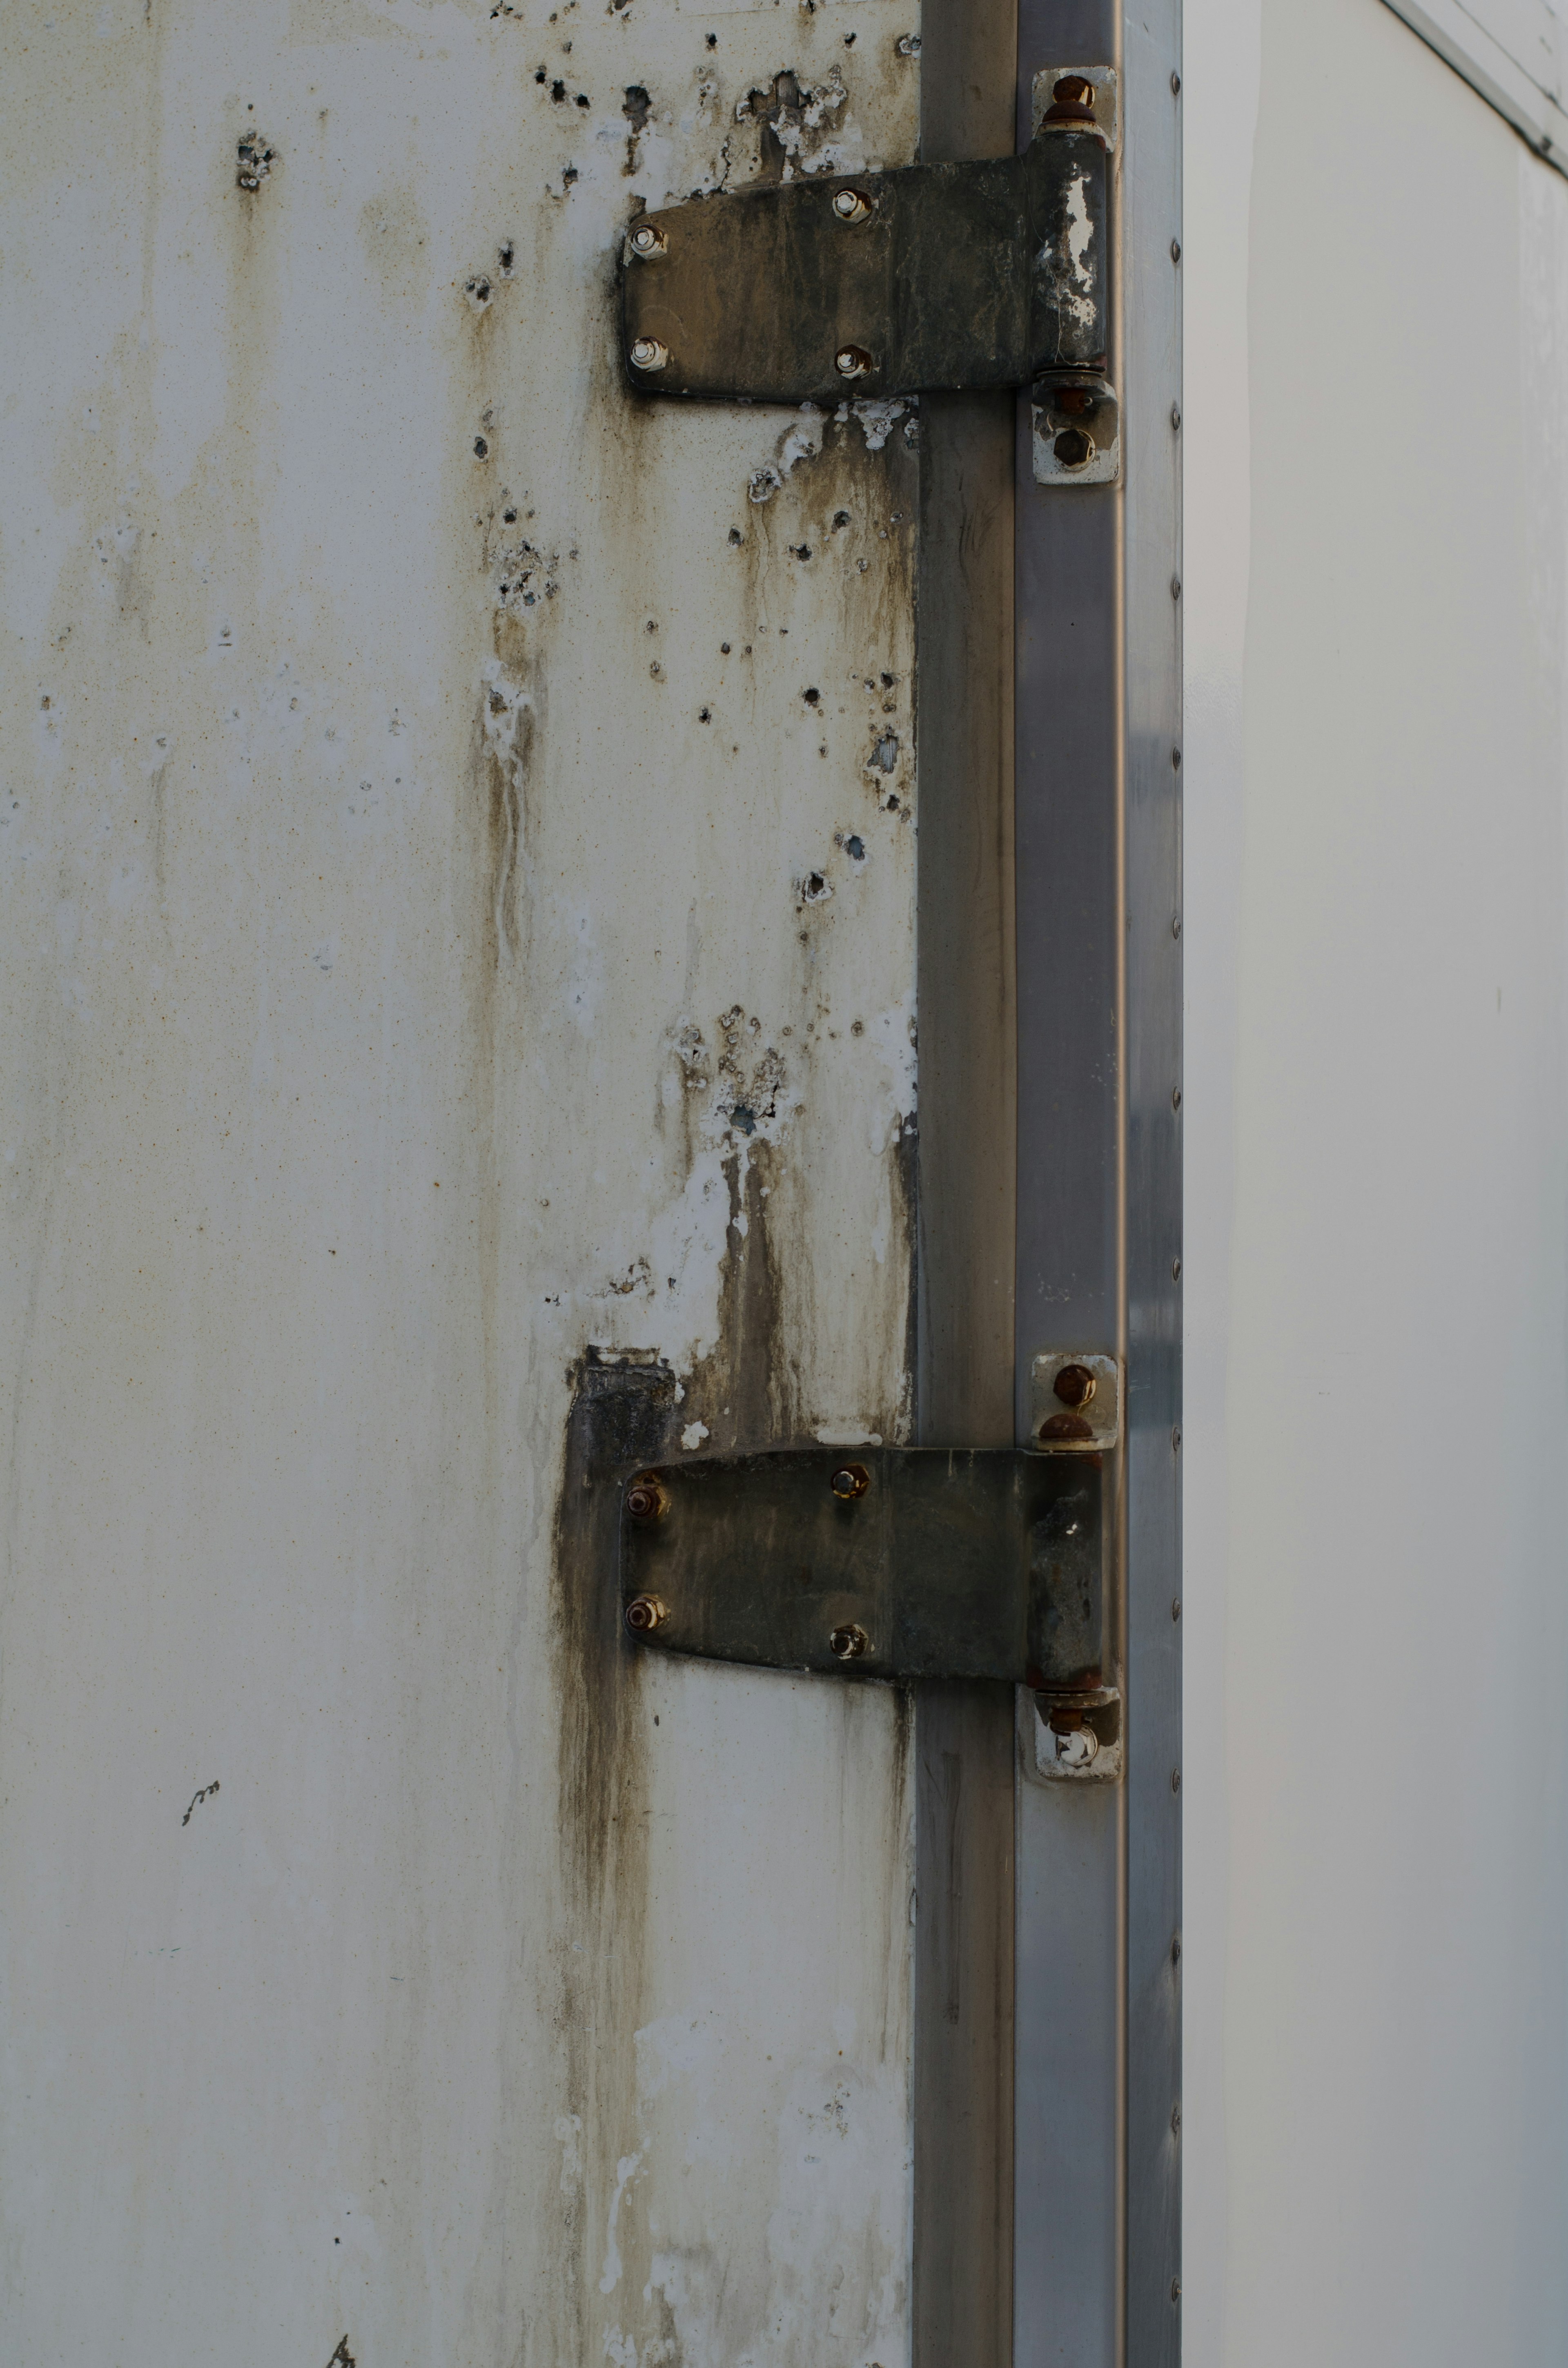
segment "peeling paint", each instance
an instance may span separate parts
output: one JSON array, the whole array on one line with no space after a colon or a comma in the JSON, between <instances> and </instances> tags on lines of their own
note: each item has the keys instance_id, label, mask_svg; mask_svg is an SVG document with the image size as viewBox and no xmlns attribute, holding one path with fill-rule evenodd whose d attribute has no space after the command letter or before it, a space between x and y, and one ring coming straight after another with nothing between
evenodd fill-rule
<instances>
[{"instance_id":1,"label":"peeling paint","mask_svg":"<svg viewBox=\"0 0 1568 2368\"><path fill-rule=\"evenodd\" d=\"M1095 235L1085 179L1081 172L1067 182L1065 192L1066 217L1059 243L1043 245L1037 260L1056 307L1081 329L1092 328L1096 316L1096 274L1088 257Z\"/></svg>"}]
</instances>

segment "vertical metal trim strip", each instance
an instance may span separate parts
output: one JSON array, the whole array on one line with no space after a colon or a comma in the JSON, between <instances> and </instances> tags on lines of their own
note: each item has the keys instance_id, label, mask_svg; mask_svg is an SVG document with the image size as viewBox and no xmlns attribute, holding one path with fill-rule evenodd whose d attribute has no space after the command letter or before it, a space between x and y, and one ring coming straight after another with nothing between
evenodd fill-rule
<instances>
[{"instance_id":1,"label":"vertical metal trim strip","mask_svg":"<svg viewBox=\"0 0 1568 2368\"><path fill-rule=\"evenodd\" d=\"M1022 1784L1018 1830L1015 2353L1017 2368L1155 2368L1179 2353L1179 1973L1175 1943L1179 1912L1179 1417L1180 1078L1179 114L1179 0L1021 0L1017 137L1028 139L1033 74L1043 64L1113 63L1123 77L1111 372L1123 400L1123 481L1119 488L1035 488L1022 418L1017 477L1017 810L1018 1097L1017 1420L1028 1437L1030 1360L1039 1349L1119 1347L1128 1360L1128 1417L1117 1554L1117 1624L1127 1702L1127 1778L1119 1792Z\"/></svg>"},{"instance_id":2,"label":"vertical metal trim strip","mask_svg":"<svg viewBox=\"0 0 1568 2368\"><path fill-rule=\"evenodd\" d=\"M1020 1442L1031 1435L1031 1360L1040 1349L1122 1349L1121 1071L1122 496L1119 487L1034 485L1028 393L1019 400L1016 472L1016 843L1018 1044L1018 1138L1016 1427ZM1016 2368L1116 2368L1122 2356L1121 2125L1122 1794L1119 1787L1047 1785L1031 1774L1033 1704L1021 1713L1023 1778L1019 1789L1016 2020L1015 2348ZM1033 74L1044 64L1118 63L1118 0L1021 0L1016 134L1020 148L1031 137ZM1113 313L1111 378L1121 365ZM1119 1538L1113 1619L1122 1598Z\"/></svg>"},{"instance_id":3,"label":"vertical metal trim strip","mask_svg":"<svg viewBox=\"0 0 1568 2368\"><path fill-rule=\"evenodd\" d=\"M1015 1142L1013 885L1013 401L1007 393L927 395L920 408L921 497L917 639L919 1133L915 1420L926 1445L1006 1446L1012 1438ZM1014 1689L1004 1685L928 1684L915 1687L915 1869L912 2340L915 2368L1011 2368L1013 2309ZM930 163L1001 155L1011 145L1017 39L1016 0L923 0L920 153Z\"/></svg>"},{"instance_id":4,"label":"vertical metal trim strip","mask_svg":"<svg viewBox=\"0 0 1568 2368\"><path fill-rule=\"evenodd\" d=\"M1180 0L1147 0L1127 8L1122 68L1126 139L1122 179L1127 764L1125 785L1126 894L1127 1486L1126 2319L1128 2368L1174 2368L1180 2356L1180 1735L1181 1113L1182 951L1181 936L1181 201Z\"/></svg>"}]
</instances>

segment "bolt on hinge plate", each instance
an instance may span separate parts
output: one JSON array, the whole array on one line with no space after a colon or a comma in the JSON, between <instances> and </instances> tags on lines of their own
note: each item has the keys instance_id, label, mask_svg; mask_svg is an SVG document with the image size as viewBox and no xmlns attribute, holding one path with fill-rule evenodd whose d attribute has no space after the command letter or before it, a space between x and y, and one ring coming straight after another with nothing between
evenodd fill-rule
<instances>
[{"instance_id":1,"label":"bolt on hinge plate","mask_svg":"<svg viewBox=\"0 0 1568 2368\"><path fill-rule=\"evenodd\" d=\"M1103 1691L1106 1480L1099 1456L1010 1450L971 1452L858 1448L693 1459L641 1470L630 1477L621 1500L620 1595L627 1630L639 1642L675 1653L775 1668L893 1679L975 1676L1032 1685L1055 1703L1096 1700Z\"/></svg>"},{"instance_id":2,"label":"bolt on hinge plate","mask_svg":"<svg viewBox=\"0 0 1568 2368\"><path fill-rule=\"evenodd\" d=\"M1119 1444L1120 1429L1120 1364L1117 1357L1075 1350L1041 1351L1033 1358L1031 1369L1031 1432L1040 1448L1062 1453L1100 1454Z\"/></svg>"},{"instance_id":3,"label":"bolt on hinge plate","mask_svg":"<svg viewBox=\"0 0 1568 2368\"><path fill-rule=\"evenodd\" d=\"M633 219L621 253L622 348L629 382L645 393L795 403L1028 384L1043 372L1103 374L1108 337L1108 149L1115 138L1115 76L1108 68L1060 69L1029 148L1020 156L837 176L816 176L717 194Z\"/></svg>"}]
</instances>

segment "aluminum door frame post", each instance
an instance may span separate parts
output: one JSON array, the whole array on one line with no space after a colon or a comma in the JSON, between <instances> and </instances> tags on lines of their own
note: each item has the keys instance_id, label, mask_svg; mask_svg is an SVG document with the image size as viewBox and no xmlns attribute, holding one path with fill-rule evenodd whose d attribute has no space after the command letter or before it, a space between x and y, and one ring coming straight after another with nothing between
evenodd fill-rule
<instances>
[{"instance_id":1,"label":"aluminum door frame post","mask_svg":"<svg viewBox=\"0 0 1568 2368\"><path fill-rule=\"evenodd\" d=\"M1029 1782L1027 1763L1018 1792L1016 1996L1015 2368L1173 2368L1179 2355L1180 1349L1181 1150L1180 0L1020 0L1017 131L1029 137L1033 79L1040 67L1109 63L1120 75L1121 136L1116 165L1114 319L1109 374L1121 397L1121 482L1103 488L1033 484L1028 400L1020 401L1016 479L1016 800L1017 1067L1016 1415L1020 1442L1030 1435L1030 1360L1040 1349L1116 1347L1126 1360L1126 1412L1116 1548L1118 1658L1125 1702L1125 1779L1114 1790Z\"/></svg>"},{"instance_id":2,"label":"aluminum door frame post","mask_svg":"<svg viewBox=\"0 0 1568 2368\"><path fill-rule=\"evenodd\" d=\"M927 162L1003 153L1031 133L1032 83L1041 66L1114 63L1122 84L1111 371L1122 402L1119 485L1036 487L1027 397L929 396L923 404L919 643L921 1159L916 1437L929 1444L994 1445L1031 1436L1030 1362L1041 1349L1115 1348L1127 1361L1126 1422L1116 1526L1119 1674L1126 1694L1125 1780L1117 1788L1038 1782L1031 1771L1033 1702L965 1686L916 1690L915 2351L916 2368L1173 2368L1179 2353L1180 0L925 0L921 154Z\"/></svg>"}]
</instances>

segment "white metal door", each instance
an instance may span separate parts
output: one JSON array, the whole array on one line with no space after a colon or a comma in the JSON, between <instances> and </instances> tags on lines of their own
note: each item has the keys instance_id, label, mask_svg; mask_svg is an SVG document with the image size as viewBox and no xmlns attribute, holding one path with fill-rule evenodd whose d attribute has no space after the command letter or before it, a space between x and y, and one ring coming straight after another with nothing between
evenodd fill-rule
<instances>
[{"instance_id":1,"label":"white metal door","mask_svg":"<svg viewBox=\"0 0 1568 2368\"><path fill-rule=\"evenodd\" d=\"M908 1719L894 1691L620 1660L601 1625L567 1451L572 1415L642 1376L674 1396L686 1445L904 1438L910 1406L915 454L908 409L638 411L622 395L612 338L613 243L629 211L756 175L911 158L919 94L915 0L806 9L498 0L112 0L10 12L4 34L7 430L5 815L9 1429L3 1685L6 2359L16 2362L444 2363L895 2362L909 2351L911 1800Z\"/></svg>"}]
</instances>

